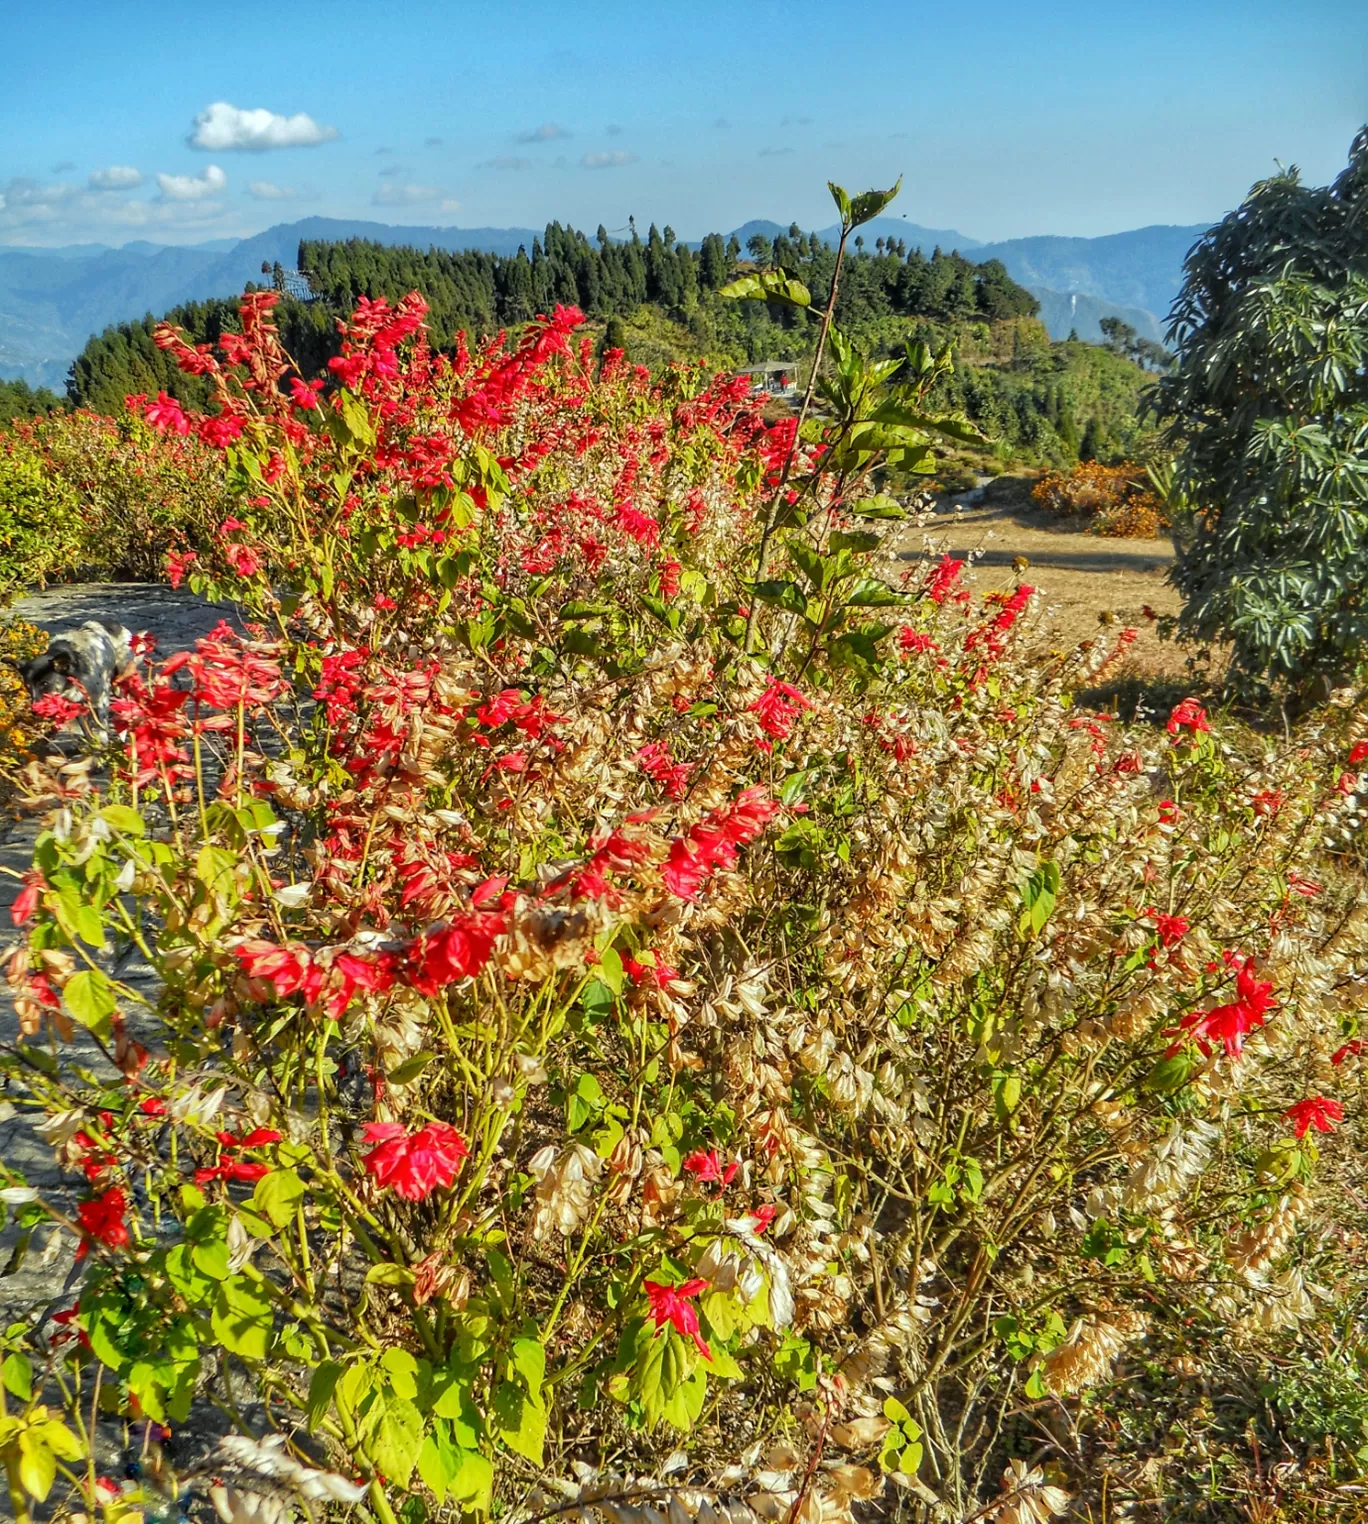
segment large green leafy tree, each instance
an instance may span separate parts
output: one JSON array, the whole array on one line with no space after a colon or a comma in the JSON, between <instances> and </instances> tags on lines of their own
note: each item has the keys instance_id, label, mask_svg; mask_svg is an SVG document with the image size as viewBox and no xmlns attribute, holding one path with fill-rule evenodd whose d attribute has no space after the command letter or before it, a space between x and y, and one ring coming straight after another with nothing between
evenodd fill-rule
<instances>
[{"instance_id":1,"label":"large green leafy tree","mask_svg":"<svg viewBox=\"0 0 1368 1524\"><path fill-rule=\"evenodd\" d=\"M1305 693L1318 683L1351 677L1368 657L1368 216L1368 133L1365 127L1352 146L1348 166L1331 187L1307 187L1293 168L1255 186L1243 204L1205 235L1189 254L1169 333L1179 364L1157 387L1158 410L1177 453L1175 487L1185 509L1177 524L1174 581L1184 597L1180 634L1232 643L1234 676L1245 688L1264 681Z\"/></svg>"}]
</instances>

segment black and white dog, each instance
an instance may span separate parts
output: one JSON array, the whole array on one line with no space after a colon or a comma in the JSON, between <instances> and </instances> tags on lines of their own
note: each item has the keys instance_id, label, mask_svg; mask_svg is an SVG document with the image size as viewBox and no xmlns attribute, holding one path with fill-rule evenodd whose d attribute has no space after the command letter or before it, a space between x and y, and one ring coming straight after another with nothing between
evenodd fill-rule
<instances>
[{"instance_id":1,"label":"black and white dog","mask_svg":"<svg viewBox=\"0 0 1368 1524\"><path fill-rule=\"evenodd\" d=\"M110 702L115 681L132 667L134 660L131 632L120 625L91 620L76 629L53 635L45 652L25 662L15 664L33 703L53 694L89 707L88 727L92 725L97 739L102 742L108 737Z\"/></svg>"}]
</instances>

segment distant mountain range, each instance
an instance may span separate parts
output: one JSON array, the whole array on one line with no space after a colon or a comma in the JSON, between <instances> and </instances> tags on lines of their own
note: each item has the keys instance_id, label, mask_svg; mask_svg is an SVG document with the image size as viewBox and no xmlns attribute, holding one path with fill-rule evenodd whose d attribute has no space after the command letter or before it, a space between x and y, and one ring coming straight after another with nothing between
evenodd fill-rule
<instances>
[{"instance_id":1,"label":"distant mountain range","mask_svg":"<svg viewBox=\"0 0 1368 1524\"><path fill-rule=\"evenodd\" d=\"M250 238L172 247L140 240L117 249L94 243L55 249L0 248L0 379L20 379L61 390L70 364L91 335L111 324L165 311L186 301L233 295L261 276L262 262L294 266L300 240L368 239L385 244L511 254L530 245L541 230L526 228L397 227L373 222L313 217L274 226ZM1052 337L1100 338L1099 320L1117 315L1146 337L1161 338L1163 319L1179 289L1183 256L1206 228L1155 226L1093 239L1044 236L985 244L953 229L930 229L897 217L880 217L860 230L868 248L880 237L899 238L924 250L956 249L977 261L996 258L1041 301L1041 317ZM743 246L756 233L771 239L789 225L754 220L733 231ZM818 229L819 236L835 243L839 228Z\"/></svg>"}]
</instances>

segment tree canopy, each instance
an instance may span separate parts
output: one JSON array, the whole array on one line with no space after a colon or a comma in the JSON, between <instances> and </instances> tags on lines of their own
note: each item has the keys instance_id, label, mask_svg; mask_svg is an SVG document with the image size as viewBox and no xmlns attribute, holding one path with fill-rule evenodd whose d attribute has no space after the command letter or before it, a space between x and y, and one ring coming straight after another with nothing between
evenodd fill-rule
<instances>
[{"instance_id":1,"label":"tree canopy","mask_svg":"<svg viewBox=\"0 0 1368 1524\"><path fill-rule=\"evenodd\" d=\"M626 316L649 304L676 321L695 324L719 347L760 359L800 343L789 313L778 307L743 314L716 294L737 272L741 251L713 233L696 249L678 241L670 227L615 243L601 227L594 241L572 228L551 222L540 237L512 256L386 246L362 240L301 243L297 261L313 298L305 303L286 294L277 315L291 351L308 369L320 366L335 349L335 320L363 295L394 300L417 288L429 303L429 325L435 343L447 346L461 330L476 339L523 323L558 304L579 306L592 320ZM1038 303L996 260L980 265L938 249L930 256L889 243L881 253L848 258L842 277L838 315L851 328L881 317L998 320L1034 314ZM165 390L189 404L201 405L202 384L182 375L151 342L153 317L121 325L91 340L72 368L68 393L78 405L115 410L129 392ZM792 230L763 243L763 262L791 268L824 302L835 260L834 251L814 235ZM200 342L216 340L224 326L236 326L235 301L191 302L166 315ZM274 286L285 278L268 270Z\"/></svg>"},{"instance_id":2,"label":"tree canopy","mask_svg":"<svg viewBox=\"0 0 1368 1524\"><path fill-rule=\"evenodd\" d=\"M1188 505L1173 578L1185 601L1178 627L1187 636L1231 642L1234 674L1245 685L1266 679L1299 687L1315 676L1341 680L1361 665L1368 647L1368 222L1368 133L1365 127L1351 148L1348 166L1330 187L1305 187L1294 167L1254 186L1246 200L1201 239L1186 260L1184 285L1174 308L1170 336L1178 356L1177 370L1157 383L1157 408L1177 455L1175 486Z\"/></svg>"}]
</instances>

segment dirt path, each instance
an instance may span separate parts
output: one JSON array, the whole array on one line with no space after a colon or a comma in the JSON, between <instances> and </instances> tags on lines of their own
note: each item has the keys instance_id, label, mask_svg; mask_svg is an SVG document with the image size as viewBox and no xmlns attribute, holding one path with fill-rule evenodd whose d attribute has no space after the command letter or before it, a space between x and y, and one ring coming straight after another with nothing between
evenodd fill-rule
<instances>
[{"instance_id":1,"label":"dirt path","mask_svg":"<svg viewBox=\"0 0 1368 1524\"><path fill-rule=\"evenodd\" d=\"M1111 539L1089 534L1042 511L1031 502L1026 488L1010 479L946 499L925 531L906 535L899 550L904 560L916 557L926 550L959 558L974 557L973 567L964 575L980 592L1026 582L1041 589L1046 637L1051 646L1071 646L1098 633L1100 614L1113 613L1118 624L1140 630L1126 666L1136 675L1164 679L1181 678L1187 653L1172 643L1160 641L1146 607L1158 615L1177 613L1181 600L1165 579L1174 556L1171 542L1164 540ZM1024 556L1029 566L1016 570L1013 563Z\"/></svg>"}]
</instances>

